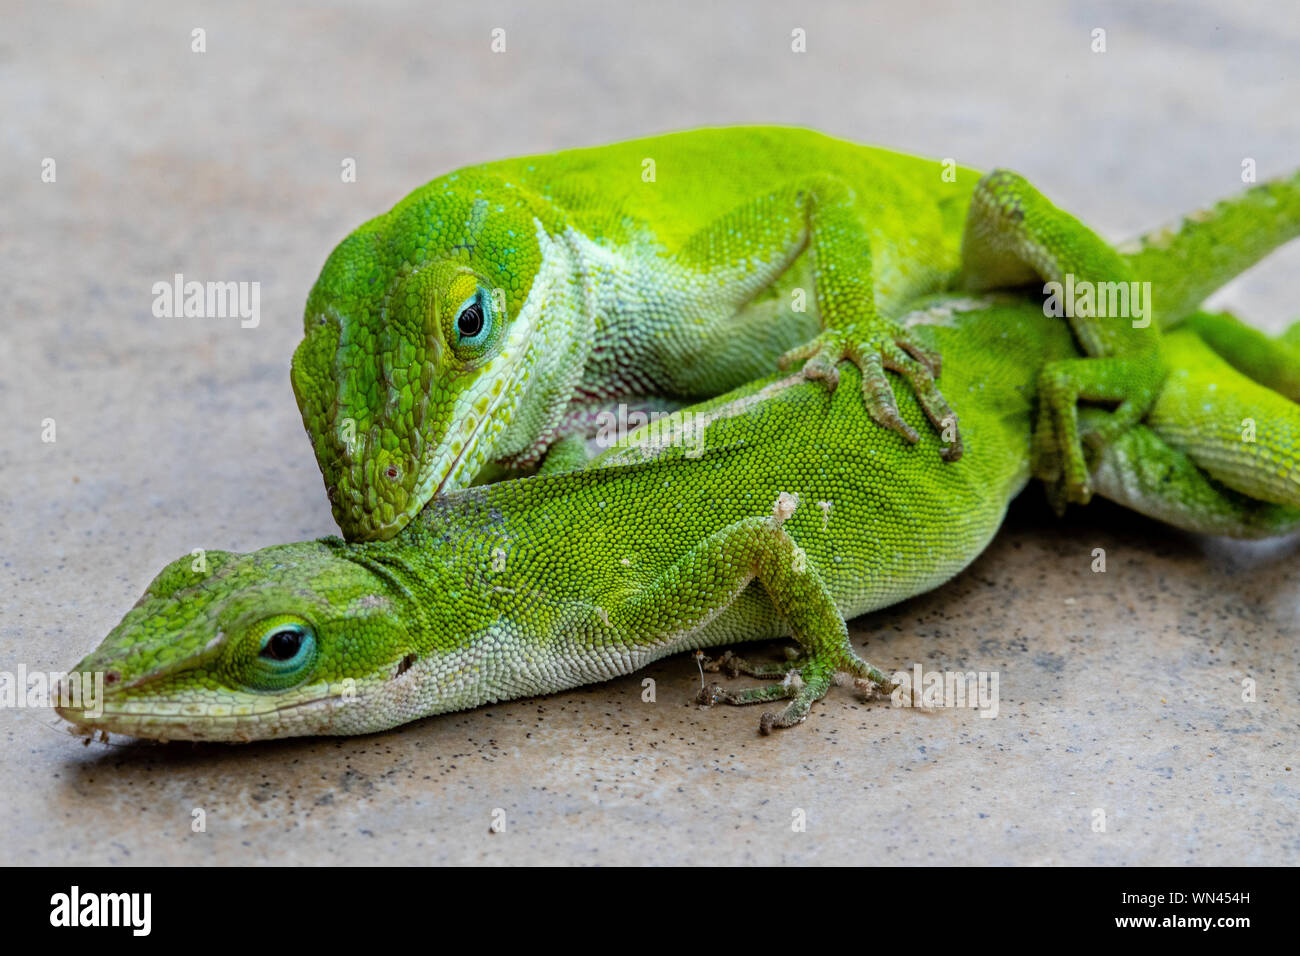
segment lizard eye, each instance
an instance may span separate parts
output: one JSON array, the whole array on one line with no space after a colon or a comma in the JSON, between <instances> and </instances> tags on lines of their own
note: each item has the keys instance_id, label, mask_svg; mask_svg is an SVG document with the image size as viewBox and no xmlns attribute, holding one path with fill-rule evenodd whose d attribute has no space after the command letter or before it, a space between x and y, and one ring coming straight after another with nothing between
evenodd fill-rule
<instances>
[{"instance_id":1,"label":"lizard eye","mask_svg":"<svg viewBox=\"0 0 1300 956\"><path fill-rule=\"evenodd\" d=\"M266 659L278 662L290 662L302 652L306 635L302 629L294 624L273 631L263 638L262 645L259 656Z\"/></svg>"},{"instance_id":2,"label":"lizard eye","mask_svg":"<svg viewBox=\"0 0 1300 956\"><path fill-rule=\"evenodd\" d=\"M460 312L457 321L457 328L462 340L475 338L482 332L484 321L481 306L475 300Z\"/></svg>"},{"instance_id":3,"label":"lizard eye","mask_svg":"<svg viewBox=\"0 0 1300 956\"><path fill-rule=\"evenodd\" d=\"M254 633L249 651L255 654L251 660L246 659L243 675L248 686L264 690L278 690L294 686L307 676L316 659L318 646L314 633L308 624L295 616L283 615L264 621Z\"/></svg>"},{"instance_id":4,"label":"lizard eye","mask_svg":"<svg viewBox=\"0 0 1300 956\"><path fill-rule=\"evenodd\" d=\"M459 306L455 323L454 346L468 357L473 358L483 354L489 349L495 338L496 317L492 305L491 299L481 290L477 290Z\"/></svg>"}]
</instances>

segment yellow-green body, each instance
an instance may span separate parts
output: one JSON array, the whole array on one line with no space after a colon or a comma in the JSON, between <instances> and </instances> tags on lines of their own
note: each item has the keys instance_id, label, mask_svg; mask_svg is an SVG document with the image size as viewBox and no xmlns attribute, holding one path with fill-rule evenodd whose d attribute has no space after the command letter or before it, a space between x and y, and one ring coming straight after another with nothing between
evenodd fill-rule
<instances>
[{"instance_id":1,"label":"yellow-green body","mask_svg":"<svg viewBox=\"0 0 1300 956\"><path fill-rule=\"evenodd\" d=\"M684 402L715 396L775 370L780 359L804 361L803 374L834 387L842 358L858 367L861 395L872 420L912 441L931 430L944 440L936 451L951 463L963 454L962 424L940 389L941 356L898 322L903 307L921 295L951 288L987 290L1049 281L1075 288L1132 286L1139 293L1117 313L1063 312L1083 353L1043 367L1033 469L1054 488L1054 501L1085 503L1091 493L1078 402L1108 403L1114 413L1091 428L1090 446L1110 445L1149 410L1165 373L1158 329L1185 318L1211 290L1300 229L1300 178L1266 184L1118 252L1012 172L997 169L983 177L951 160L920 158L793 128L737 127L699 130L470 166L431 181L347 237L330 255L306 304L304 338L293 360L293 386L338 522L349 541L390 538L435 495L469 485L489 463L504 469L565 468L600 410L615 402ZM910 424L897 410L900 389L918 398L928 420Z\"/></svg>"}]
</instances>

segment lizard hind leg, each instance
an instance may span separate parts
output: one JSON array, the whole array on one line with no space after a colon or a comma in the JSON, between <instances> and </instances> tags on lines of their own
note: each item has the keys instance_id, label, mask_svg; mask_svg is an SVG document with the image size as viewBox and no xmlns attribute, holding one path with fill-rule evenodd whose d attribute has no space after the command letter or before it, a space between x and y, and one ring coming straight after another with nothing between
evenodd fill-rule
<instances>
[{"instance_id":1,"label":"lizard hind leg","mask_svg":"<svg viewBox=\"0 0 1300 956\"><path fill-rule=\"evenodd\" d=\"M1088 436L1094 451L1136 424L1156 400L1165 369L1148 287L1138 283L1131 263L1076 218L1055 206L1021 176L1007 170L994 170L981 179L973 195L963 237L961 286L974 291L1022 285L1045 279L1044 293L1053 288L1054 314L1066 317L1087 358L1058 360L1047 364L1040 375L1038 397L1041 408L1035 440L1035 475L1046 482L1054 505L1061 510L1066 502L1086 504L1091 495L1089 464L1078 423L1079 401L1106 403L1115 407L1107 422L1098 424Z\"/></svg>"},{"instance_id":2,"label":"lizard hind leg","mask_svg":"<svg viewBox=\"0 0 1300 956\"><path fill-rule=\"evenodd\" d=\"M769 519L745 519L715 533L675 566L673 575L665 575L663 589L657 585L640 594L633 603L651 605L639 609L641 613L671 612L683 598L698 609L716 605L719 601L729 601L750 581L757 581L768 595L777 612L787 621L803 653L784 673L782 682L731 692L714 685L701 692L701 703L748 704L788 700L783 710L762 714L760 733L792 726L804 720L814 702L824 697L838 673L886 687L893 687L889 677L856 655L849 643L845 621L821 578L808 562L807 557L782 526L798 505L793 495L780 494Z\"/></svg>"},{"instance_id":3,"label":"lizard hind leg","mask_svg":"<svg viewBox=\"0 0 1300 956\"><path fill-rule=\"evenodd\" d=\"M1158 395L1165 372L1159 360L1133 364L1128 356L1111 356L1094 358L1064 359L1047 363L1040 373L1038 384L1039 411L1033 441L1033 475L1046 483L1049 497L1059 514L1068 502L1087 504L1092 495L1090 468L1096 453L1139 422ZM1090 428L1080 429L1080 400L1112 404L1113 410L1090 415ZM1085 454L1085 441L1092 454Z\"/></svg>"}]
</instances>

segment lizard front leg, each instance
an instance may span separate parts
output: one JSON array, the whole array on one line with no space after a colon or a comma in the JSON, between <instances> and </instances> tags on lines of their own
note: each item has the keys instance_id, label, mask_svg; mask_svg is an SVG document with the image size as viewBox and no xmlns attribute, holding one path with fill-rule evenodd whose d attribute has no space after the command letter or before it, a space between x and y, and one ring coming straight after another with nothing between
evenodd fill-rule
<instances>
[{"instance_id":1,"label":"lizard front leg","mask_svg":"<svg viewBox=\"0 0 1300 956\"><path fill-rule=\"evenodd\" d=\"M588 452L586 436L579 432L571 432L556 440L548 449L538 469L537 474L552 474L576 470L585 466L591 457Z\"/></svg>"},{"instance_id":2,"label":"lizard front leg","mask_svg":"<svg viewBox=\"0 0 1300 956\"><path fill-rule=\"evenodd\" d=\"M1035 475L1047 482L1054 506L1062 510L1066 502L1087 503L1092 492L1078 418L1079 400L1112 404L1114 408L1104 421L1094 422L1089 434L1090 444L1103 446L1141 420L1155 401L1166 372L1160 349L1159 325L1149 300L1143 307L1145 314L1135 319L1133 268L1116 250L1072 216L1052 204L1022 177L1005 169L988 173L976 187L966 223L962 251L962 286L972 290L1013 287L1044 279L1062 288L1086 290L1088 305L1066 300L1064 311L1080 344L1090 358L1060 360L1046 364L1039 378L1040 411L1035 434ZM1110 315L1108 307L1098 308L1102 294L1115 303L1122 288L1125 315Z\"/></svg>"},{"instance_id":3,"label":"lizard front leg","mask_svg":"<svg viewBox=\"0 0 1300 956\"><path fill-rule=\"evenodd\" d=\"M798 294L812 299L822 331L811 340L786 351L778 360L781 368L802 362L802 373L833 388L839 383L838 362L849 358L861 371L861 393L872 420L914 443L920 436L900 415L888 371L894 371L911 386L930 421L944 436L943 458L951 461L961 457L962 445L956 417L935 383L941 369L940 357L892 314L895 309L916 296L940 290L956 276L956 261L944 255L939 214L929 217L920 212L903 223L883 219L892 214L884 205L868 211L847 183L828 175L816 175L746 203L697 232L674 255L674 273L692 276L692 297L697 301L717 300L719 287L725 289L717 316L682 324L667 340L677 344L676 364L696 372L737 339L737 315L765 324L763 329L743 329L739 339L756 343L770 340L771 310L771 296ZM881 249L881 263L873 255L873 235L896 236L898 248ZM776 312L784 333L797 331L791 316ZM888 273L884 289L876 266Z\"/></svg>"},{"instance_id":4,"label":"lizard front leg","mask_svg":"<svg viewBox=\"0 0 1300 956\"><path fill-rule=\"evenodd\" d=\"M829 177L818 177L797 190L794 201L806 220L808 246L813 260L815 293L824 331L812 341L787 352L780 361L783 368L802 360L805 377L822 380L832 389L838 384L838 362L849 358L861 371L861 387L867 408L874 422L899 433L912 444L920 437L901 417L886 370L898 373L912 386L929 420L946 438L942 457L949 462L961 458L963 449L956 417L934 382L941 372L941 357L897 321L882 313L877 300L870 235L863 211L857 207L854 193L846 184ZM917 263L917 272L925 272L929 264Z\"/></svg>"},{"instance_id":5,"label":"lizard front leg","mask_svg":"<svg viewBox=\"0 0 1300 956\"><path fill-rule=\"evenodd\" d=\"M783 679L793 670L797 670L804 661L804 656L799 652L787 647L787 658L781 661L752 662L728 650L719 658L705 661L703 668L710 671L722 671L732 678L745 675L767 680Z\"/></svg>"},{"instance_id":6,"label":"lizard front leg","mask_svg":"<svg viewBox=\"0 0 1300 956\"><path fill-rule=\"evenodd\" d=\"M803 652L782 683L730 694L715 686L702 692L703 702L754 703L787 699L784 709L762 715L760 732L793 726L805 719L813 703L825 696L836 675L841 673L882 686L892 686L888 677L858 656L849 644L846 624L819 574L808 564L806 556L782 526L798 504L793 495L780 494L770 517L741 520L713 534L668 569L650 587L616 606L609 614L612 626L634 622L639 633L669 633L709 618L731 602L752 580L760 583L778 613L788 623Z\"/></svg>"}]
</instances>

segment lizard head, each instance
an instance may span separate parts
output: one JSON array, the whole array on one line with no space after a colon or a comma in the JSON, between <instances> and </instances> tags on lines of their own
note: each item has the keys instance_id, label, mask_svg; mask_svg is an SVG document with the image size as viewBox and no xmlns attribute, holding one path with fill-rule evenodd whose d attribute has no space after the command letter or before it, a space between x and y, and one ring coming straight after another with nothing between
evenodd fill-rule
<instances>
[{"instance_id":1,"label":"lizard head","mask_svg":"<svg viewBox=\"0 0 1300 956\"><path fill-rule=\"evenodd\" d=\"M404 622L415 619L404 589L382 568L357 559L352 549L337 538L275 547L248 554L212 551L175 560L155 578L139 601L102 643L76 667L71 685L102 688L96 699L64 697L57 712L86 732L108 731L155 739L248 740L297 735L364 732L401 722L398 718L372 726L376 714L400 711L400 705L365 707L378 695L400 695L400 676L413 662L416 640Z\"/></svg>"},{"instance_id":2,"label":"lizard head","mask_svg":"<svg viewBox=\"0 0 1300 956\"><path fill-rule=\"evenodd\" d=\"M362 226L333 251L309 297L305 313L305 336L294 355L291 379L304 424L312 440L337 522L350 541L381 540L394 536L433 495L467 486L490 456L497 439L512 420L521 385L537 358L536 309L524 307L541 264L544 235L528 199L498 183L491 191L519 202L489 202L466 184L445 176L412 194L389 213Z\"/></svg>"}]
</instances>

